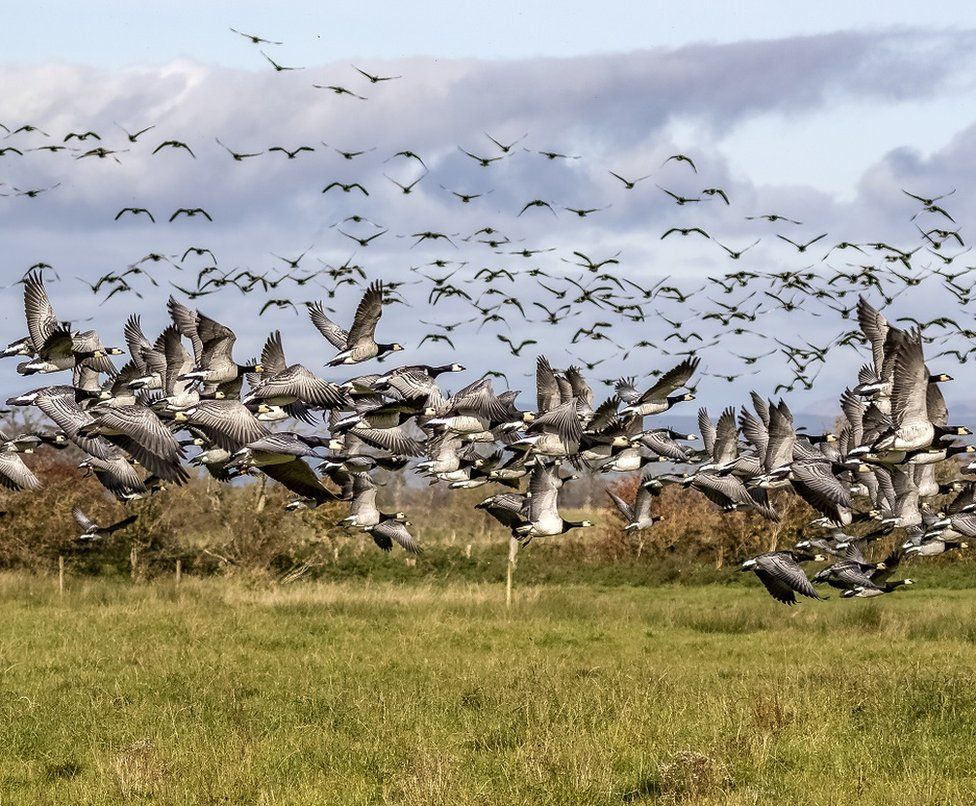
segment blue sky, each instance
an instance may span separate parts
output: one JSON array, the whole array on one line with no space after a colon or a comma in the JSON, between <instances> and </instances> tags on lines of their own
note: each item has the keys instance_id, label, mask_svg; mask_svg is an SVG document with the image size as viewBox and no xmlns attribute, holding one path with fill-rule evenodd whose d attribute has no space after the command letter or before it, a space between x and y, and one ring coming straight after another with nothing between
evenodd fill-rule
<instances>
[{"instance_id":1,"label":"blue sky","mask_svg":"<svg viewBox=\"0 0 976 806\"><path fill-rule=\"evenodd\" d=\"M150 250L176 256L201 241L218 253L220 267L280 272L279 256L310 251L307 261L361 261L373 277L420 283L403 290L412 307L392 306L383 322L413 348L429 328L417 320L448 322L472 315L469 306L453 300L427 307L429 283L416 268L433 260L468 261L457 277L470 285L478 268L507 266L566 274L575 249L594 256L621 253L621 272L645 284L665 275L693 284L734 267L715 243L659 238L668 226L704 225L720 242L738 247L761 241L741 265L764 269L842 268L849 257L837 253L825 262L797 253L747 216L774 209L805 221L796 238L829 232L829 241L891 238L908 248L918 237L902 186L931 194L959 185L952 202L961 222L976 212L971 186L976 125L976 12L961 7L933 21L930 10L901 2L879 5L820 3L816 9L768 5L563 3L557 14L539 4L492 4L490 12L462 10L450 3L378 4L322 11L322 5L172 2L148 14L130 4L95 2L85 4L45 3L8 9L0 39L0 124L38 124L60 142L66 132L94 128L120 153L118 162L25 151L48 141L24 134L3 143L21 145L27 155L0 159L0 182L15 188L59 186L35 199L0 197L0 237L17 272L41 259L53 263L63 279L51 288L63 319L90 320L110 343L124 315L140 310L148 330L166 324L161 298L177 284L192 284L195 267L153 266L160 291L147 285L94 304L84 282L131 265ZM281 327L289 354L320 367L322 342L304 319L286 310L256 317L263 301L288 294L298 303L330 292L316 283L293 288L286 282L278 291L243 297L232 289L198 299L199 308L239 325L242 355L257 353L268 330ZM577 327L602 314L588 311L554 332L537 321L513 324L499 335L545 343L556 365L603 358L600 343L569 343ZM465 236L488 221L504 231L514 247L548 249L531 263L469 241L455 251L442 243L412 246L411 233L431 228ZM625 347L659 332L653 316L646 323L614 322L621 346L593 372L608 375L636 371ZM768 325L795 338L828 339L842 326L821 311L808 319L771 310ZM530 371L538 347L508 358L492 327L456 335L460 352L478 351L487 339L519 374ZM217 137L239 151L309 143L315 155L293 163L269 154L237 164L213 141ZM734 202L676 208L653 184L697 194L705 184L727 188ZM390 231L365 249L340 233L346 215L366 214ZM510 158L486 171L457 152L492 153L485 130L505 141L529 135ZM845 353L813 392L796 394L810 406L843 387L854 359ZM388 159L403 147L422 152L431 170L411 196L403 196L386 177L405 182L419 177L416 166ZM285 41L266 52L298 72L274 73L253 45L228 31L228 26ZM897 314L939 311L938 286L929 283L895 304ZM750 376L732 385L702 384L705 400L741 395L761 379ZM175 208L200 204L213 212L215 221L165 221ZM319 191L330 180L363 180L370 198ZM350 318L360 289L333 289L338 319ZM189 141L199 157L151 150L167 136ZM312 82L341 84L369 96L368 103L313 89ZM157 125L138 145L127 144L116 125ZM700 175L661 162L677 150L695 155ZM373 88L349 65L404 76ZM610 170L653 177L629 193L607 174ZM147 205L160 221L113 217L125 205ZM551 200L561 215L517 212L532 197ZM581 160L552 163L520 148L580 154ZM0 319L0 337L12 341L24 327L16 315ZM428 343L416 360L451 360L447 346ZM504 293L545 302L524 277ZM581 222L559 208L590 205L607 209ZM713 372L729 366L727 350L702 353ZM368 150L354 162L343 160L323 144ZM459 205L447 189L488 194L471 205ZM661 306L665 315L701 316L710 302L690 312ZM646 372L674 360L648 354ZM16 312L19 285L2 292ZM758 352L763 344L740 344L739 353Z\"/></svg>"},{"instance_id":2,"label":"blue sky","mask_svg":"<svg viewBox=\"0 0 976 806\"><path fill-rule=\"evenodd\" d=\"M2 41L5 62L38 63L53 59L105 67L164 64L175 58L243 68L253 65L237 42L220 36L228 25L284 42L300 62L320 62L351 58L401 58L415 55L504 59L617 52L654 47L674 47L694 42L731 42L853 30L882 30L893 27L924 28L964 28L976 25L976 10L971 3L951 2L934 6L901 0L855 3L832 0L814 3L753 2L725 3L691 0L681 3L568 0L558 4L504 0L483 4L422 0L416 2L318 3L299 2L273 3L250 0L191 2L180 0L154 4L93 0L82 5L64 0L39 0L5 7Z\"/></svg>"}]
</instances>

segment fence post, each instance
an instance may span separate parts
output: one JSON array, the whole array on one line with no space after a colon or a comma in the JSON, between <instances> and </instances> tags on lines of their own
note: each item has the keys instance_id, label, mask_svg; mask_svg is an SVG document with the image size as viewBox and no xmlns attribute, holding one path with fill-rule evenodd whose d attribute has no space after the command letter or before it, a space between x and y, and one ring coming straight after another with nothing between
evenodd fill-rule
<instances>
[{"instance_id":1,"label":"fence post","mask_svg":"<svg viewBox=\"0 0 976 806\"><path fill-rule=\"evenodd\" d=\"M59 555L58 560L58 586L59 596L63 596L64 590L64 559L63 555Z\"/></svg>"},{"instance_id":2,"label":"fence post","mask_svg":"<svg viewBox=\"0 0 976 806\"><path fill-rule=\"evenodd\" d=\"M130 580L135 581L137 577L138 549L134 543L130 547Z\"/></svg>"},{"instance_id":3,"label":"fence post","mask_svg":"<svg viewBox=\"0 0 976 806\"><path fill-rule=\"evenodd\" d=\"M516 559L519 546L518 542L514 537L510 537L509 544L509 552L506 579L506 608L510 609L512 601L513 575L516 564Z\"/></svg>"},{"instance_id":4,"label":"fence post","mask_svg":"<svg viewBox=\"0 0 976 806\"><path fill-rule=\"evenodd\" d=\"M266 502L266 492L267 476L262 473L261 475L258 498L255 510L255 514L261 514L265 508Z\"/></svg>"},{"instance_id":5,"label":"fence post","mask_svg":"<svg viewBox=\"0 0 976 806\"><path fill-rule=\"evenodd\" d=\"M182 571L182 564L181 559L178 558L176 561L175 570L175 583L178 587L181 583Z\"/></svg>"}]
</instances>

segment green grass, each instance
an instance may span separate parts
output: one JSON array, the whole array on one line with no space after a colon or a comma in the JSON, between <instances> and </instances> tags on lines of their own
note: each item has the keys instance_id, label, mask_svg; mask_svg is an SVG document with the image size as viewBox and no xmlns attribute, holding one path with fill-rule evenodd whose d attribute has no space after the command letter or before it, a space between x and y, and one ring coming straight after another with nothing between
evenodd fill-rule
<instances>
[{"instance_id":1,"label":"green grass","mask_svg":"<svg viewBox=\"0 0 976 806\"><path fill-rule=\"evenodd\" d=\"M522 586L507 613L502 585L339 582L256 588L214 579L132 585L124 581L70 578L63 600L49 578L0 576L0 803L496 804L757 803L955 804L976 801L976 762L972 753L976 696L976 591L917 587L874 601L829 601L791 610L772 601L756 584L658 587Z\"/></svg>"}]
</instances>

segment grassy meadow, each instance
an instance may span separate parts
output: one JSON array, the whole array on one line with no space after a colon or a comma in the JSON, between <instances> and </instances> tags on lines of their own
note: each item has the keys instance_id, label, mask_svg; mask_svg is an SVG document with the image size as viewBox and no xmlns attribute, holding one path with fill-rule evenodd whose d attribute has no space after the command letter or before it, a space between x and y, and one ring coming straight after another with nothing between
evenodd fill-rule
<instances>
[{"instance_id":1,"label":"grassy meadow","mask_svg":"<svg viewBox=\"0 0 976 806\"><path fill-rule=\"evenodd\" d=\"M955 804L976 801L976 591L921 585L878 600L809 603L791 610L772 601L754 580L697 586L522 585L507 612L503 584L340 581L257 586L215 578L133 584L126 580L69 577L63 598L50 577L10 574L0 577L0 726L0 803L496 804L761 803Z\"/></svg>"}]
</instances>

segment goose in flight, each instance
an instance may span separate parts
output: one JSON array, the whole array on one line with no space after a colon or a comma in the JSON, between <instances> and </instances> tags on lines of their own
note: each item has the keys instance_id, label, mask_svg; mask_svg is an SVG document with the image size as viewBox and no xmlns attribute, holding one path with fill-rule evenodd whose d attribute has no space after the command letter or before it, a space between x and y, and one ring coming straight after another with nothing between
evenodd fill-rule
<instances>
[{"instance_id":1,"label":"goose in flight","mask_svg":"<svg viewBox=\"0 0 976 806\"><path fill-rule=\"evenodd\" d=\"M312 323L327 340L340 352L329 362L329 366L358 363L374 358L381 359L390 354L404 349L399 343L379 343L375 341L375 331L382 313L383 299L383 283L377 280L367 289L357 309L349 331L344 330L327 316L321 303L311 303L307 305Z\"/></svg>"},{"instance_id":2,"label":"goose in flight","mask_svg":"<svg viewBox=\"0 0 976 806\"><path fill-rule=\"evenodd\" d=\"M102 526L90 519L78 505L72 509L72 514L79 527L83 530L77 539L82 540L95 540L112 534L134 523L137 519L137 515L131 515L107 526Z\"/></svg>"},{"instance_id":3,"label":"goose in flight","mask_svg":"<svg viewBox=\"0 0 976 806\"><path fill-rule=\"evenodd\" d=\"M346 405L346 398L339 387L316 376L301 364L288 364L285 359L280 331L275 331L268 339L263 349L261 357L262 376L254 385L243 402L250 407L273 406L283 407L289 415L305 419L305 407L328 408L339 408Z\"/></svg>"},{"instance_id":4,"label":"goose in flight","mask_svg":"<svg viewBox=\"0 0 976 806\"><path fill-rule=\"evenodd\" d=\"M608 488L606 492L625 521L624 531L640 531L650 528L664 517L660 515L651 514L651 503L656 494L653 487L644 485L654 480L652 477L645 477L638 489L633 504L628 502Z\"/></svg>"},{"instance_id":5,"label":"goose in flight","mask_svg":"<svg viewBox=\"0 0 976 806\"><path fill-rule=\"evenodd\" d=\"M759 555L742 563L740 572L754 571L772 597L783 603L792 606L797 603L796 593L815 599L825 598L816 591L799 564L808 561L823 561L823 555L813 555L796 551L776 551Z\"/></svg>"},{"instance_id":6,"label":"goose in flight","mask_svg":"<svg viewBox=\"0 0 976 806\"><path fill-rule=\"evenodd\" d=\"M518 538L525 544L537 537L548 537L561 535L575 528L590 528L594 524L590 520L570 521L563 518L558 511L558 494L563 482L558 476L555 469L548 467L541 461L536 464L530 479L529 488L530 495L525 516L525 521L514 529Z\"/></svg>"},{"instance_id":7,"label":"goose in flight","mask_svg":"<svg viewBox=\"0 0 976 806\"><path fill-rule=\"evenodd\" d=\"M621 410L621 414L643 416L663 413L678 402L694 400L694 395L690 393L674 396L670 394L679 388L685 387L699 365L698 357L689 357L661 376L654 385L642 393L635 388L633 379L619 379L615 387L616 395L626 404Z\"/></svg>"}]
</instances>

